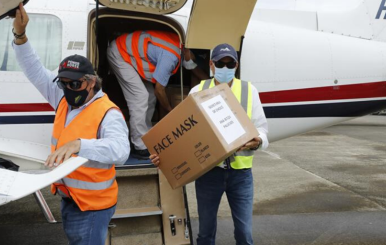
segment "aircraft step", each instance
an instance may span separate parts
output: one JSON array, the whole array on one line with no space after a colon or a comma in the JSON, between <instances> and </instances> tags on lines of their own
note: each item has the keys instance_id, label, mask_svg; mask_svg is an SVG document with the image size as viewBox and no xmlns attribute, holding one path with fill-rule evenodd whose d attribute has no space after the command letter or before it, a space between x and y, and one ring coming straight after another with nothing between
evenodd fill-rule
<instances>
[{"instance_id":1,"label":"aircraft step","mask_svg":"<svg viewBox=\"0 0 386 245\"><path fill-rule=\"evenodd\" d=\"M163 244L162 240L162 236L161 231L157 233L138 234L134 235L119 236L113 237L115 236L110 236L110 241L106 242L106 245L128 245L126 244L135 245L145 245L143 244L150 245L158 245Z\"/></svg>"},{"instance_id":2,"label":"aircraft step","mask_svg":"<svg viewBox=\"0 0 386 245\"><path fill-rule=\"evenodd\" d=\"M162 215L163 211L159 208L161 207L142 207L144 208L139 208L121 209L117 209L112 219L131 218L136 217L140 217L158 215Z\"/></svg>"},{"instance_id":3,"label":"aircraft step","mask_svg":"<svg viewBox=\"0 0 386 245\"><path fill-rule=\"evenodd\" d=\"M116 219L111 220L111 225L110 226L108 235L106 244L113 245L129 244L132 245L154 244L158 245L162 244L162 223L161 216L156 215L154 216L148 216L128 218Z\"/></svg>"},{"instance_id":4,"label":"aircraft step","mask_svg":"<svg viewBox=\"0 0 386 245\"><path fill-rule=\"evenodd\" d=\"M159 192L158 181L158 172L156 168L149 169L117 169L117 175L116 179L119 187L118 195L117 210L133 210L142 208L147 207L156 207L160 210L158 207L160 206Z\"/></svg>"},{"instance_id":5,"label":"aircraft step","mask_svg":"<svg viewBox=\"0 0 386 245\"><path fill-rule=\"evenodd\" d=\"M124 167L116 167L116 171L117 177L128 177L141 176L145 176L158 175L158 173L157 168L153 167L145 168L133 168L126 166L122 166Z\"/></svg>"}]
</instances>

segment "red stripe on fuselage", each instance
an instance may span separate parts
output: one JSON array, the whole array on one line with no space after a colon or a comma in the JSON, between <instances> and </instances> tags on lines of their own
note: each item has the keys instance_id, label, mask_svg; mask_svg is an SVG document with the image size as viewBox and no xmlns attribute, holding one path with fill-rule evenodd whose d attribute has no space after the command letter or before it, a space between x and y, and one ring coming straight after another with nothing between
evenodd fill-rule
<instances>
[{"instance_id":1,"label":"red stripe on fuselage","mask_svg":"<svg viewBox=\"0 0 386 245\"><path fill-rule=\"evenodd\" d=\"M373 98L386 97L386 82L376 82L370 83L343 85L326 87L299 89L280 91L263 92L259 93L262 104L275 103L288 103L312 101L341 100L354 99ZM48 103L32 103L30 104L0 104L0 112L42 112L55 111Z\"/></svg>"},{"instance_id":2,"label":"red stripe on fuselage","mask_svg":"<svg viewBox=\"0 0 386 245\"><path fill-rule=\"evenodd\" d=\"M272 103L282 103L297 102L314 101L335 100L358 99L365 98L369 98L386 97L386 82L376 82L370 83L356 84L314 88L299 89L291 90L279 91L265 92L259 93L261 100L263 104Z\"/></svg>"},{"instance_id":3,"label":"red stripe on fuselage","mask_svg":"<svg viewBox=\"0 0 386 245\"><path fill-rule=\"evenodd\" d=\"M27 104L0 104L0 112L43 112L54 111L50 104L46 103L29 103Z\"/></svg>"}]
</instances>

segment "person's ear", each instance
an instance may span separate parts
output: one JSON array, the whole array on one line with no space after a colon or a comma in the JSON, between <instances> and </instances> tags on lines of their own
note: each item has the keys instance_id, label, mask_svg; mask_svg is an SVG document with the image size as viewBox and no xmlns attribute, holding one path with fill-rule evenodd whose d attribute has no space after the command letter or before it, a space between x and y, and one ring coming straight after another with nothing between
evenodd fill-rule
<instances>
[{"instance_id":1,"label":"person's ear","mask_svg":"<svg viewBox=\"0 0 386 245\"><path fill-rule=\"evenodd\" d=\"M88 86L87 87L91 89L93 89L95 87L96 83L96 78L95 78L91 81L86 81L88 82Z\"/></svg>"},{"instance_id":2,"label":"person's ear","mask_svg":"<svg viewBox=\"0 0 386 245\"><path fill-rule=\"evenodd\" d=\"M212 72L213 75L215 72L215 68L214 63L211 59L210 62L210 68Z\"/></svg>"},{"instance_id":3,"label":"person's ear","mask_svg":"<svg viewBox=\"0 0 386 245\"><path fill-rule=\"evenodd\" d=\"M95 77L91 83L91 88L93 89L95 87L96 83L96 79Z\"/></svg>"}]
</instances>

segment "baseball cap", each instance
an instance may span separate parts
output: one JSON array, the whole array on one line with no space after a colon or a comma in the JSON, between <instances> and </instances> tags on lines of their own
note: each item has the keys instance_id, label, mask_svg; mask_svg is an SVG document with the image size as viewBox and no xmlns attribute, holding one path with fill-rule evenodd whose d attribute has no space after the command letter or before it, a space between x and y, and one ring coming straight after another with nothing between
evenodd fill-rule
<instances>
[{"instance_id":1,"label":"baseball cap","mask_svg":"<svg viewBox=\"0 0 386 245\"><path fill-rule=\"evenodd\" d=\"M230 45L225 43L223 44L217 45L213 50L211 58L214 61L218 61L223 58L226 57L230 57L234 59L236 61L238 61L238 57L237 53L233 47Z\"/></svg>"},{"instance_id":2,"label":"baseball cap","mask_svg":"<svg viewBox=\"0 0 386 245\"><path fill-rule=\"evenodd\" d=\"M83 77L83 76L88 74L91 75L95 75L95 72L91 63L88 59L82 56L78 55L73 55L66 58L60 63L58 73L58 78L68 78L74 80L78 80Z\"/></svg>"}]
</instances>

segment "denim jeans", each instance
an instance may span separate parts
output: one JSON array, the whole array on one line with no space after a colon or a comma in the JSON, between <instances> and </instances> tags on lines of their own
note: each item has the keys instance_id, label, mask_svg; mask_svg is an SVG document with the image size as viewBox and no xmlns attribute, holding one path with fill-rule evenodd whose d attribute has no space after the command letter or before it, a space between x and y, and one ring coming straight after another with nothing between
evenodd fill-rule
<instances>
[{"instance_id":1,"label":"denim jeans","mask_svg":"<svg viewBox=\"0 0 386 245\"><path fill-rule=\"evenodd\" d=\"M253 244L252 233L253 196L253 178L251 169L236 170L234 169L225 169L216 167L195 181L199 220L199 232L197 240L197 245L214 245L215 243L217 224L217 214L222 195L226 193L231 210L234 226L234 235L237 245L246 245Z\"/></svg>"},{"instance_id":2,"label":"denim jeans","mask_svg":"<svg viewBox=\"0 0 386 245\"><path fill-rule=\"evenodd\" d=\"M72 201L66 200L62 200L61 205L61 209L63 225L64 230L68 239L70 245L104 245L107 236L108 226L111 219L115 211L116 205L108 209L96 211L81 211L76 204Z\"/></svg>"}]
</instances>

